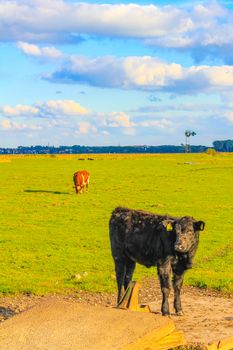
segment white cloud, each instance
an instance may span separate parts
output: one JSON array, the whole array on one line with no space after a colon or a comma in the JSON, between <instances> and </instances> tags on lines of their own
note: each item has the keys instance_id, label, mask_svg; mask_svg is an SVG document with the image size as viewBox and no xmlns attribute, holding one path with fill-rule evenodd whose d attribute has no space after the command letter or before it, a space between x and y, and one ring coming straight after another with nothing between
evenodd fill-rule
<instances>
[{"instance_id":1,"label":"white cloud","mask_svg":"<svg viewBox=\"0 0 233 350\"><path fill-rule=\"evenodd\" d=\"M40 48L36 45L21 43L18 47L26 54L30 56L45 58L51 58L56 62L62 62L61 66L53 73L47 73L43 74L43 78L52 82L59 83L67 83L88 84L93 86L106 87L111 87L123 89L137 89L153 91L158 90L173 91L177 93L195 93L203 91L217 90L222 91L233 87L233 66L229 65L215 66L201 65L197 66L185 67L177 63L168 63L152 56L135 56L123 57L107 56L90 58L85 56L65 55L60 51L56 54L56 49L52 47L42 47Z\"/></svg>"},{"instance_id":2,"label":"white cloud","mask_svg":"<svg viewBox=\"0 0 233 350\"><path fill-rule=\"evenodd\" d=\"M82 116L87 114L89 111L78 103L72 100L50 100L45 102L36 102L33 106L23 105L19 104L14 107L10 106L0 106L0 111L4 117L42 117L47 118L63 116Z\"/></svg>"},{"instance_id":3,"label":"white cloud","mask_svg":"<svg viewBox=\"0 0 233 350\"><path fill-rule=\"evenodd\" d=\"M229 129L229 123L233 123L233 115L230 103L226 105L223 103L221 108L216 105L211 109L207 106L207 113L202 112L204 107L200 105L199 97L191 101L198 110L193 110L189 104L182 104L182 98L180 98L180 103L171 105L162 104L161 109L156 110L154 105L154 110L140 109L127 112L122 111L104 112L91 112L87 114L79 115L79 118L71 117L67 118L67 114L60 114L60 107L56 107L48 101L43 103L48 108L47 112L43 111L47 118L24 118L19 120L18 116L0 120L0 131L5 135L9 132L13 132L19 139L25 135L25 139L20 142L30 142L29 137L33 136L33 142L45 144L49 140L56 140L56 144L77 144L77 139L79 144L116 144L120 143L129 144L134 144L138 143L143 144L165 144L167 139L179 144L183 141L184 135L184 131L187 127L196 131L197 135L193 140L198 144L202 143L201 136L206 142L206 130L208 130L208 140L218 139L219 135ZM37 107L42 115L42 108ZM59 112L59 118L56 117ZM228 97L230 99L230 93Z\"/></svg>"},{"instance_id":4,"label":"white cloud","mask_svg":"<svg viewBox=\"0 0 233 350\"><path fill-rule=\"evenodd\" d=\"M221 99L225 108L228 108L228 111L233 111L233 93L232 91L228 91L226 92L221 94Z\"/></svg>"},{"instance_id":5,"label":"white cloud","mask_svg":"<svg viewBox=\"0 0 233 350\"><path fill-rule=\"evenodd\" d=\"M108 131L104 130L102 130L101 133L103 136L110 136L110 133Z\"/></svg>"},{"instance_id":6,"label":"white cloud","mask_svg":"<svg viewBox=\"0 0 233 350\"><path fill-rule=\"evenodd\" d=\"M118 38L133 38L145 40L147 44L163 47L179 49L198 49L199 55L217 54L222 55L227 59L227 52L222 52L229 48L233 47L233 10L221 6L217 1L208 1L204 4L191 4L184 6L165 6L130 4L109 4L73 3L61 0L44 1L34 0L26 1L18 0L12 1L0 0L0 40L5 41L46 42L76 42L84 35ZM37 49L23 44L23 50L29 51L34 55L42 55ZM59 55L58 51L45 52L49 56ZM233 58L228 50L228 54Z\"/></svg>"},{"instance_id":7,"label":"white cloud","mask_svg":"<svg viewBox=\"0 0 233 350\"><path fill-rule=\"evenodd\" d=\"M59 51L59 50L54 47L43 47L41 48L34 44L32 44L25 42L20 41L20 42L17 43L17 46L24 54L32 56L39 57L54 59L59 59L65 56Z\"/></svg>"},{"instance_id":8,"label":"white cloud","mask_svg":"<svg viewBox=\"0 0 233 350\"><path fill-rule=\"evenodd\" d=\"M228 119L232 124L233 122L233 111L231 112L227 112L225 113L226 119Z\"/></svg>"},{"instance_id":9,"label":"white cloud","mask_svg":"<svg viewBox=\"0 0 233 350\"><path fill-rule=\"evenodd\" d=\"M152 91L159 90L186 94L217 90L221 91L233 88L233 66L228 65L218 66L209 66L205 65L186 67L176 63L169 63L150 56L135 56L123 58L108 56L94 58L71 56L66 58L65 62L61 68L51 74L47 74L44 78L52 82L59 83L88 84L93 86L106 87L111 87L123 89L135 89Z\"/></svg>"},{"instance_id":10,"label":"white cloud","mask_svg":"<svg viewBox=\"0 0 233 350\"><path fill-rule=\"evenodd\" d=\"M113 112L106 115L106 124L110 127L114 128L118 127L129 128L130 128L135 125L134 124L130 119L130 117L123 112Z\"/></svg>"},{"instance_id":11,"label":"white cloud","mask_svg":"<svg viewBox=\"0 0 233 350\"><path fill-rule=\"evenodd\" d=\"M226 120L231 121L229 122L233 123L233 92L231 91L228 92L223 94L221 94L221 98L224 106L224 110L222 116L226 118Z\"/></svg>"},{"instance_id":12,"label":"white cloud","mask_svg":"<svg viewBox=\"0 0 233 350\"><path fill-rule=\"evenodd\" d=\"M78 135L94 134L92 133L96 134L97 132L97 128L90 123L88 122L83 121L83 122L78 123L77 126L77 130L74 132Z\"/></svg>"},{"instance_id":13,"label":"white cloud","mask_svg":"<svg viewBox=\"0 0 233 350\"><path fill-rule=\"evenodd\" d=\"M37 116L39 113L39 109L35 107L31 106L23 105L19 104L14 107L6 105L7 106L0 107L0 110L2 114L8 117L17 117L21 116L25 117L30 116Z\"/></svg>"},{"instance_id":14,"label":"white cloud","mask_svg":"<svg viewBox=\"0 0 233 350\"><path fill-rule=\"evenodd\" d=\"M34 41L38 42L48 40L52 41L57 40L71 40L73 34L85 34L106 36L139 37L143 38L157 36L162 36L172 32L179 33L192 29L194 26L190 15L183 9L173 6L160 7L153 5L149 5L143 6L135 4L109 4L71 3L63 1L51 1L47 2L41 1L10 1L2 0L0 3L0 18L3 25L2 40L17 40ZM4 28L8 29L4 33Z\"/></svg>"},{"instance_id":15,"label":"white cloud","mask_svg":"<svg viewBox=\"0 0 233 350\"><path fill-rule=\"evenodd\" d=\"M42 103L38 103L37 106L39 109L42 115L53 115L60 116L58 115L68 116L72 116L85 115L89 112L88 111L85 107L83 107L78 103L72 100L49 100L49 101Z\"/></svg>"},{"instance_id":16,"label":"white cloud","mask_svg":"<svg viewBox=\"0 0 233 350\"><path fill-rule=\"evenodd\" d=\"M42 129L42 126L31 123L20 123L11 121L7 119L3 119L5 120L0 121L1 129L7 131L37 131Z\"/></svg>"},{"instance_id":17,"label":"white cloud","mask_svg":"<svg viewBox=\"0 0 233 350\"><path fill-rule=\"evenodd\" d=\"M154 127L163 129L167 129L169 127L173 126L173 124L170 120L163 118L159 120L146 120L139 123L140 126L145 127L150 127L148 128Z\"/></svg>"},{"instance_id":18,"label":"white cloud","mask_svg":"<svg viewBox=\"0 0 233 350\"><path fill-rule=\"evenodd\" d=\"M114 130L123 135L131 135L135 134L134 123L129 115L121 111L117 112L113 111L108 113L92 112L82 106L73 100L50 100L43 102L37 102L32 106L25 105L7 106L0 106L1 115L9 119L4 119L0 122L1 130L15 131L19 131L23 130L28 131L35 131L43 129L42 127L47 130L57 130L57 132L70 133L77 135L84 135L88 136L93 135L107 137L115 132ZM23 118L23 122L14 121L15 118Z\"/></svg>"},{"instance_id":19,"label":"white cloud","mask_svg":"<svg viewBox=\"0 0 233 350\"><path fill-rule=\"evenodd\" d=\"M123 130L123 135L133 136L136 135L136 128L127 128Z\"/></svg>"}]
</instances>

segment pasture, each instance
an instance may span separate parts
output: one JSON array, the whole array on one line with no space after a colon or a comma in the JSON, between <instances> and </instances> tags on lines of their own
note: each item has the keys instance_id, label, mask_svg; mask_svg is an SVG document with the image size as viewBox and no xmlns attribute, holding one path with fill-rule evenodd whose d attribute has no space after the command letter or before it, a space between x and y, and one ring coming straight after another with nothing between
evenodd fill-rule
<instances>
[{"instance_id":1,"label":"pasture","mask_svg":"<svg viewBox=\"0 0 233 350\"><path fill-rule=\"evenodd\" d=\"M115 276L108 235L108 223L112 210L117 206L126 206L131 208L147 210L155 213L181 216L190 215L206 222L205 231L200 234L200 242L193 269L188 271L185 276L185 284L227 292L233 292L233 188L232 184L233 154L218 154L214 156L203 154L186 154L164 155L90 155L95 160L89 161L87 156L82 156L85 160L79 161L80 155L34 156L0 156L0 265L0 293L29 293L40 295L55 293L68 293L82 290L104 292L116 292ZM73 187L73 172L83 169L87 170L91 173L89 194L76 195ZM138 265L133 279L138 280L143 277L156 275L155 268L147 269Z\"/></svg>"}]
</instances>

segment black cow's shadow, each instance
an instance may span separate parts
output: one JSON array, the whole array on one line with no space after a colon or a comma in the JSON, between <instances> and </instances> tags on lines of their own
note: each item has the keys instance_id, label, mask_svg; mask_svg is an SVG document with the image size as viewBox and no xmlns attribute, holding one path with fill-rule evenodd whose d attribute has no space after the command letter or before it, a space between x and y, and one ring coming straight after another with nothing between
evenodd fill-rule
<instances>
[{"instance_id":1,"label":"black cow's shadow","mask_svg":"<svg viewBox=\"0 0 233 350\"><path fill-rule=\"evenodd\" d=\"M24 192L31 193L46 193L57 194L61 195L59 194L71 194L68 192L55 191L43 190L39 190L27 189L25 190L24 191Z\"/></svg>"},{"instance_id":2,"label":"black cow's shadow","mask_svg":"<svg viewBox=\"0 0 233 350\"><path fill-rule=\"evenodd\" d=\"M3 307L0 306L0 318L4 319L5 320L11 317L12 317L17 314L15 311L9 308Z\"/></svg>"}]
</instances>

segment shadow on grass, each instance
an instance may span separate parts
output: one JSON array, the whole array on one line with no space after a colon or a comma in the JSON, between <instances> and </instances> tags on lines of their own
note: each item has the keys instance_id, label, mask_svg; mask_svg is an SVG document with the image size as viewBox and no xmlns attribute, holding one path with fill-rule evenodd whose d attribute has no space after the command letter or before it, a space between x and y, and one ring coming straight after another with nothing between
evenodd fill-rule
<instances>
[{"instance_id":1,"label":"shadow on grass","mask_svg":"<svg viewBox=\"0 0 233 350\"><path fill-rule=\"evenodd\" d=\"M28 190L24 190L24 192L31 193L44 193L59 194L71 194L68 192L52 191L46 190L40 190L26 189Z\"/></svg>"}]
</instances>

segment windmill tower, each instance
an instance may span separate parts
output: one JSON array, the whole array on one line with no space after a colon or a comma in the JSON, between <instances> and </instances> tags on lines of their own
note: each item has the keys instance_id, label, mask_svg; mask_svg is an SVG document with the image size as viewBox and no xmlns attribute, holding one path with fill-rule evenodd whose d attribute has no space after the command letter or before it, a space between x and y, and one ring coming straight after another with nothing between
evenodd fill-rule
<instances>
[{"instance_id":1,"label":"windmill tower","mask_svg":"<svg viewBox=\"0 0 233 350\"><path fill-rule=\"evenodd\" d=\"M195 132L190 130L186 130L185 133L185 152L187 153L191 152L191 147L189 141L190 136L195 136L196 134Z\"/></svg>"}]
</instances>

